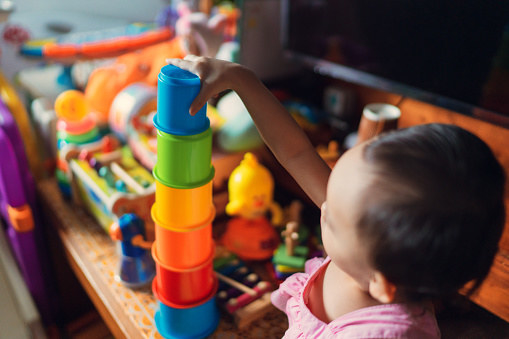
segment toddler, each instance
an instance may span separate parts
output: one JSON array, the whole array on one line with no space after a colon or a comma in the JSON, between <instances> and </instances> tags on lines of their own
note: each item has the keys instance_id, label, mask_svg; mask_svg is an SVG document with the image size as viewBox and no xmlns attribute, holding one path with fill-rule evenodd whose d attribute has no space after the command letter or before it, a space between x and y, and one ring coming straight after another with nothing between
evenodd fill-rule
<instances>
[{"instance_id":1,"label":"toddler","mask_svg":"<svg viewBox=\"0 0 509 339\"><path fill-rule=\"evenodd\" d=\"M384 134L354 147L341 156L332 171L319 156L301 128L251 71L241 65L202 57L188 56L183 59L168 59L169 63L193 72L201 78L203 87L190 108L190 114L195 114L209 98L226 89L234 89L243 101L265 142L280 162L322 211L321 222L323 244L328 257L324 259L312 259L306 263L306 273L298 273L286 279L272 295L272 303L288 315L289 323L285 338L437 338L441 336L434 316L431 300L454 293L468 282L471 293L479 286L488 273L497 250L505 219L505 211L503 202L505 175L503 170L486 144L472 134L456 126L439 124L421 125Z\"/></svg>"}]
</instances>

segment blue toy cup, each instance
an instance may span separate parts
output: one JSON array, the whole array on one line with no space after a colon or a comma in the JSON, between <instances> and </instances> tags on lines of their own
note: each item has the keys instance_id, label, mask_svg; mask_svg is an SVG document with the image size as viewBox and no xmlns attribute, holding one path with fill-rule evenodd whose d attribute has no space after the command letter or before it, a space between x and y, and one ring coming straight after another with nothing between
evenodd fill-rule
<instances>
[{"instance_id":1,"label":"blue toy cup","mask_svg":"<svg viewBox=\"0 0 509 339\"><path fill-rule=\"evenodd\" d=\"M159 308L154 317L157 330L165 339L184 338L204 338L214 332L219 323L219 311L216 304L216 300L217 284L210 295L202 301L189 307L182 307L160 299L161 298L157 291L157 285L154 279L153 286L153 291L158 303Z\"/></svg>"},{"instance_id":2,"label":"blue toy cup","mask_svg":"<svg viewBox=\"0 0 509 339\"><path fill-rule=\"evenodd\" d=\"M158 76L157 97L157 113L154 117L154 124L156 128L168 134L181 135L189 135L198 134L206 130L210 126L210 122L206 115L206 105L203 107L192 117L189 113L189 109L192 102L199 92L201 87L201 83L198 76L188 71L179 68L173 65L167 65L162 67Z\"/></svg>"}]
</instances>

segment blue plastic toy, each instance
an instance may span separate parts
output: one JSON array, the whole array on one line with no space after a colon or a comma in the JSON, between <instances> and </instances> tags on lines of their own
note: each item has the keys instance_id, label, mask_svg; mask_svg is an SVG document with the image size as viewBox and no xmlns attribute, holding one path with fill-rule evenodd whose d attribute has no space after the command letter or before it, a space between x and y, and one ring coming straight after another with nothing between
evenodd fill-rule
<instances>
[{"instance_id":1,"label":"blue plastic toy","mask_svg":"<svg viewBox=\"0 0 509 339\"><path fill-rule=\"evenodd\" d=\"M118 223L113 225L110 229L110 235L115 240L119 240L121 252L119 269L117 277L123 284L129 287L139 287L150 283L155 275L155 264L148 249L151 244L144 241L145 235L145 230L144 221L135 214L131 213L122 215L119 219Z\"/></svg>"}]
</instances>

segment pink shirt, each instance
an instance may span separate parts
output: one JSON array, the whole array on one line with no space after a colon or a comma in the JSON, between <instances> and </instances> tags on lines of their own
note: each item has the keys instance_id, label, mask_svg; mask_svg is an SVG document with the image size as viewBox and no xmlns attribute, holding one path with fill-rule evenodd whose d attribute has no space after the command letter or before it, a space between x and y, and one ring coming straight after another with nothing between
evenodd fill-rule
<instances>
[{"instance_id":1,"label":"pink shirt","mask_svg":"<svg viewBox=\"0 0 509 339\"><path fill-rule=\"evenodd\" d=\"M311 312L306 304L310 287L318 275L318 273L326 267L331 259L316 258L306 261L305 273L297 273L287 278L271 296L272 303L287 314L289 322L289 327L285 334L284 338L345 338L353 339L358 338L415 338L419 339L440 338L440 332L434 314L422 307L410 307L404 304L387 304L363 308L344 315L327 324L316 318Z\"/></svg>"}]
</instances>

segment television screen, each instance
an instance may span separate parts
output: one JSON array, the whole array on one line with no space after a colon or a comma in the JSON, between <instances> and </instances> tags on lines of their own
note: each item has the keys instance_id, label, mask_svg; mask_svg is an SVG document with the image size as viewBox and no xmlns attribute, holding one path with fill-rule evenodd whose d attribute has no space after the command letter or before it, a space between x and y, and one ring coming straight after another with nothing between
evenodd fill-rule
<instances>
[{"instance_id":1,"label":"television screen","mask_svg":"<svg viewBox=\"0 0 509 339\"><path fill-rule=\"evenodd\" d=\"M445 0L441 1L415 0L283 0L283 44L286 53L310 65L319 73L368 86L393 92L408 96L467 114L474 114L476 108L509 117L509 0Z\"/></svg>"}]
</instances>

